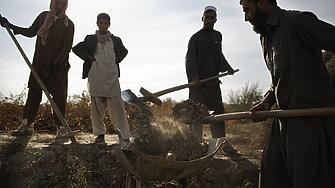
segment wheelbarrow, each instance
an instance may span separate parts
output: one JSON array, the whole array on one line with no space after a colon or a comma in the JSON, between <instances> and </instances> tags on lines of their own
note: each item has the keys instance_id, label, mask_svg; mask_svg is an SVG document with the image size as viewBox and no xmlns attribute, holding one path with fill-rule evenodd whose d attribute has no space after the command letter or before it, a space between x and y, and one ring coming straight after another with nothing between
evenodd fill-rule
<instances>
[{"instance_id":1,"label":"wheelbarrow","mask_svg":"<svg viewBox=\"0 0 335 188\"><path fill-rule=\"evenodd\" d=\"M128 171L126 181L126 188L131 188L134 179L136 183L136 188L143 188L147 187L147 183L154 181L165 181L166 183L173 180L177 180L180 188L188 188L187 179L202 172L205 165L212 159L215 154L221 147L225 143L226 139L223 139L221 144L217 146L214 150L207 155L198 159L193 160L189 161L176 161L156 156L154 156L139 152L130 150L123 150L119 148L116 149L116 153L119 157L120 160Z\"/></svg>"}]
</instances>

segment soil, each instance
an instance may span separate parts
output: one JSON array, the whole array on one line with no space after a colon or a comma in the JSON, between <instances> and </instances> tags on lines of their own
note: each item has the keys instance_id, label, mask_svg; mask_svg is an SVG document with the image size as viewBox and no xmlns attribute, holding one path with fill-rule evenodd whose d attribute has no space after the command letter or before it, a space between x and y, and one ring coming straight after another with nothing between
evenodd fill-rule
<instances>
[{"instance_id":1,"label":"soil","mask_svg":"<svg viewBox=\"0 0 335 188\"><path fill-rule=\"evenodd\" d=\"M36 132L31 135L14 137L9 135L8 131L1 131L0 136L0 187L109 187L125 187L127 171L117 152L119 147L118 136L114 134L106 134L106 144L98 144L94 143L95 136L90 133L81 132L75 136L78 144L73 144L67 139L57 139L54 132ZM260 158L268 130L268 122L260 124L245 123L227 127L227 140L236 150L227 150L223 146L208 163L204 165L200 173L187 179L189 188L233 188L241 187L250 188L257 187ZM150 111L140 110L130 116L134 118L129 120L130 124L136 122L136 126L132 131L132 143L128 149L139 152L164 158L174 156L172 160L181 161L189 161L206 156L208 149L208 143L212 140L208 125L204 125L204 135L203 140L197 139L188 129L188 125L178 121L174 117L156 118ZM177 180L168 182L162 181L146 182L149 187L178 187ZM188 116L198 113L201 107L196 110L180 110ZM187 101L181 109L191 104ZM180 112L173 115L181 117Z\"/></svg>"},{"instance_id":2,"label":"soil","mask_svg":"<svg viewBox=\"0 0 335 188\"><path fill-rule=\"evenodd\" d=\"M197 104L190 99L185 101L184 101L175 105L173 108L173 115L174 119L182 123L183 123L187 124L200 122L203 118L209 115L209 113L207 107L204 105L199 103Z\"/></svg>"}]
</instances>

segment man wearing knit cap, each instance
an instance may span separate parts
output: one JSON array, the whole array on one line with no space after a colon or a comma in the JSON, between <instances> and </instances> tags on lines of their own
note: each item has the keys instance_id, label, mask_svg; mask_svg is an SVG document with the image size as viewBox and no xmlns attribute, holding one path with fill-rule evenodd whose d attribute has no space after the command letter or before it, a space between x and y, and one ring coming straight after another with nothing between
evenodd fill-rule
<instances>
[{"instance_id":1,"label":"man wearing knit cap","mask_svg":"<svg viewBox=\"0 0 335 188\"><path fill-rule=\"evenodd\" d=\"M35 51L32 65L48 90L51 94L54 100L63 116L65 116L67 93L68 78L67 77L70 66L68 60L72 45L74 30L74 25L65 13L68 5L68 0L51 0L49 11L45 11L39 14L33 23L29 28L23 28L12 24L5 18L1 19L1 23L2 27L6 23L13 30L14 34L20 34L27 37L33 37L37 36L35 47ZM13 137L19 135L26 133L30 133L34 131L34 123L42 96L42 89L33 74L30 74L28 85L29 90L22 118L22 123L18 130L12 132ZM54 119L58 130L58 134L66 133L64 128L54 112Z\"/></svg>"},{"instance_id":2,"label":"man wearing knit cap","mask_svg":"<svg viewBox=\"0 0 335 188\"><path fill-rule=\"evenodd\" d=\"M229 74L234 74L234 71L227 61L222 52L222 36L220 32L213 29L214 25L217 20L217 9L213 6L205 6L202 19L203 23L203 27L190 38L188 45L188 49L185 60L187 77L189 82L198 82L197 86L189 88L189 98L195 102L204 104L209 110L214 111L213 114L221 114L225 113L221 93L220 85L221 83L219 79L215 79L205 83L200 84L199 80L218 75L221 72L228 71ZM223 121L210 125L211 134L213 138L221 138L226 136L225 124ZM202 139L202 125L190 125L190 130L192 131Z\"/></svg>"}]
</instances>

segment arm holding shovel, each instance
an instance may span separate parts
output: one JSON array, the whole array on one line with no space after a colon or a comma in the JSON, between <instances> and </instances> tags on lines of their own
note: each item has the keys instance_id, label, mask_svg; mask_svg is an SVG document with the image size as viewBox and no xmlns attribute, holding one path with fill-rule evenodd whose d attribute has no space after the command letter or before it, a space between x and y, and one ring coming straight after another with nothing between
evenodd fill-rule
<instances>
[{"instance_id":1,"label":"arm holding shovel","mask_svg":"<svg viewBox=\"0 0 335 188\"><path fill-rule=\"evenodd\" d=\"M37 34L39 28L38 27L39 17L40 17L42 13L35 19L35 20L32 25L28 28L24 28L17 26L14 25L9 22L7 18L3 17L1 19L1 26L4 27L5 27L5 22L9 28L13 30L13 32L15 35L20 34L27 37L35 37ZM48 65L41 69L42 74L44 77L48 76L55 66L56 65L52 63Z\"/></svg>"},{"instance_id":2,"label":"arm holding shovel","mask_svg":"<svg viewBox=\"0 0 335 188\"><path fill-rule=\"evenodd\" d=\"M266 121L267 119L267 117L264 117L260 115L257 111L267 111L271 110L271 108L276 102L275 93L274 91L275 89L273 85L271 85L271 87L267 92L265 95L263 100L257 104L252 107L249 111L250 111L250 115L253 117L251 118L253 122L259 122Z\"/></svg>"},{"instance_id":3,"label":"arm holding shovel","mask_svg":"<svg viewBox=\"0 0 335 188\"><path fill-rule=\"evenodd\" d=\"M5 24L7 24L7 26L11 29L13 25L13 24L10 23L7 19L8 18L3 17L2 16L0 20L1 22L1 26L4 27L5 27Z\"/></svg>"},{"instance_id":4,"label":"arm holding shovel","mask_svg":"<svg viewBox=\"0 0 335 188\"><path fill-rule=\"evenodd\" d=\"M30 27L26 28L20 27L13 24L9 22L7 18L3 17L2 16L1 22L1 26L5 28L4 23L7 23L8 27L13 30L14 35L20 34L26 37L30 37L28 38L34 37L36 36L38 31L40 28L39 24L40 25L43 24L43 20L44 21L42 17L43 17L47 14L46 10L45 12L40 13L36 18Z\"/></svg>"},{"instance_id":5,"label":"arm holding shovel","mask_svg":"<svg viewBox=\"0 0 335 188\"><path fill-rule=\"evenodd\" d=\"M262 117L259 113L256 112L259 111L264 111L271 110L271 104L267 102L265 102L263 101L259 103L254 106L250 109L250 114L252 117L252 121L255 122L261 122L267 120L267 118L266 117Z\"/></svg>"}]
</instances>

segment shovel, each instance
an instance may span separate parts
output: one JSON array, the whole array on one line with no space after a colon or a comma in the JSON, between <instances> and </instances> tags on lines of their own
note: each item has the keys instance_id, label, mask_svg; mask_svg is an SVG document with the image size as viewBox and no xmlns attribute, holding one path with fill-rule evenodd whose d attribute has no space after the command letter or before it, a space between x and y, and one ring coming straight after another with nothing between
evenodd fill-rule
<instances>
[{"instance_id":1,"label":"shovel","mask_svg":"<svg viewBox=\"0 0 335 188\"><path fill-rule=\"evenodd\" d=\"M335 107L329 107L325 108L318 108L300 109L280 110L260 111L255 112L257 113L263 117L267 118L282 117L288 117L309 116L318 116L335 115ZM241 112L224 114L209 116L204 117L201 122L203 124L210 124L215 123L220 121L238 119L251 119L252 117L249 111L247 112Z\"/></svg>"},{"instance_id":2,"label":"shovel","mask_svg":"<svg viewBox=\"0 0 335 188\"><path fill-rule=\"evenodd\" d=\"M152 93L142 87L141 87L140 91L143 95L143 97L137 97L130 89L122 91L121 96L124 101L134 106L138 107L142 107L150 109L151 108L144 104L144 102L149 101L154 103L155 104L161 106L162 102L158 97L172 92L191 87L195 86L199 83L195 82L190 82L190 83L177 86L170 88L154 93ZM229 75L228 73L224 73L215 76L200 80L200 83L204 83L214 79ZM239 71L239 69L235 69L237 70L234 70L234 73Z\"/></svg>"},{"instance_id":3,"label":"shovel","mask_svg":"<svg viewBox=\"0 0 335 188\"><path fill-rule=\"evenodd\" d=\"M32 66L29 60L14 35L10 30L7 24L5 22L4 26L5 25L7 31L11 37L13 41L23 57L27 64L31 70L37 81L41 87L44 91L44 92L51 104L55 112L65 129L67 133L67 134L62 136L63 138L68 137L69 137L72 143L77 143L76 139L75 139L74 135L80 131L71 131L70 127L67 124L65 120L58 107L52 98L46 87L40 78L37 73ZM0 18L1 20L2 16L0 13Z\"/></svg>"}]
</instances>

